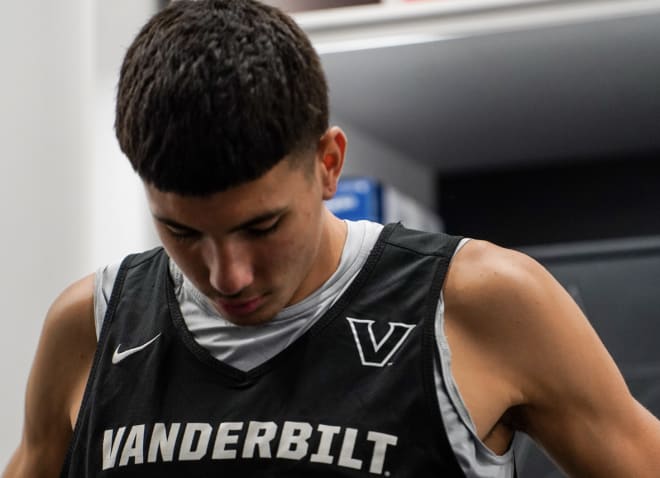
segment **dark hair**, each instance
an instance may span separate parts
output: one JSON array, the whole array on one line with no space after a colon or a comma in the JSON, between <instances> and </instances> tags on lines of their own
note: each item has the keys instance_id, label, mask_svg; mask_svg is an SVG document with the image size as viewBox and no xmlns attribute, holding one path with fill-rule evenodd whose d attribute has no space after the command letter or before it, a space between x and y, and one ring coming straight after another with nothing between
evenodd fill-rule
<instances>
[{"instance_id":1,"label":"dark hair","mask_svg":"<svg viewBox=\"0 0 660 478\"><path fill-rule=\"evenodd\" d=\"M326 81L319 59L308 38L292 19L277 9L251 0L177 0L159 12L144 26L126 53L119 78L115 127L120 146L143 181L162 191L188 195L204 195L220 191L260 177L286 156L292 158L314 148L328 126L328 97Z\"/></svg>"}]
</instances>

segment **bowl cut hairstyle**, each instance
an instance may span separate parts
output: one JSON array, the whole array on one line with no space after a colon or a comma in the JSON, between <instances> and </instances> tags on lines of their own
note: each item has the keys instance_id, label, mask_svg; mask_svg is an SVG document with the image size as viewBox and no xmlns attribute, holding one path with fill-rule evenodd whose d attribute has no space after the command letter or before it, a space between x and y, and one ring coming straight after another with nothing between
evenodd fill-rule
<instances>
[{"instance_id":1,"label":"bowl cut hairstyle","mask_svg":"<svg viewBox=\"0 0 660 478\"><path fill-rule=\"evenodd\" d=\"M292 19L277 9L251 0L179 0L171 3L147 22L128 49L121 68L117 96L115 128L120 147L144 182L164 192L198 196L209 195L259 178L286 157L293 162L312 162L318 141L328 127L328 97L326 81L319 58L306 35Z\"/></svg>"}]
</instances>

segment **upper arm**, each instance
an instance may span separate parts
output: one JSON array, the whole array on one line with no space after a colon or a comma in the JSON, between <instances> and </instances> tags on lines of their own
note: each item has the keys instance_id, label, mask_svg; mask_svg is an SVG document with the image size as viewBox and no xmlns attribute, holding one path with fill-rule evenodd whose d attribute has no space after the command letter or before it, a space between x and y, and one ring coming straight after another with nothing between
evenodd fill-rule
<instances>
[{"instance_id":1,"label":"upper arm","mask_svg":"<svg viewBox=\"0 0 660 478\"><path fill-rule=\"evenodd\" d=\"M527 256L489 244L477 242L466 246L457 256L456 265L448 278L447 305L459 318L460 334L478 355L477 363L485 364L485 383L491 384L498 397L503 400L515 427L527 433L540 443L565 470L580 476L657 476L660 469L660 422L636 402L629 392L624 380L611 357L584 315L569 295L544 268Z\"/></svg>"},{"instance_id":2,"label":"upper arm","mask_svg":"<svg viewBox=\"0 0 660 478\"><path fill-rule=\"evenodd\" d=\"M22 439L5 473L5 477L42 477L58 476L68 447L96 347L93 304L94 276L90 275L70 286L57 298L49 310L44 322L37 350L28 381L25 399L25 413Z\"/></svg>"}]
</instances>

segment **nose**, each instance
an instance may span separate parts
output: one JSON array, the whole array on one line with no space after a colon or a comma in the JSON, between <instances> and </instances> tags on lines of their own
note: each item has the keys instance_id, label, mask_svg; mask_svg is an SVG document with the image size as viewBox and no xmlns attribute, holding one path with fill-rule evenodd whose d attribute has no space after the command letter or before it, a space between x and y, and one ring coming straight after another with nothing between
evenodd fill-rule
<instances>
[{"instance_id":1,"label":"nose","mask_svg":"<svg viewBox=\"0 0 660 478\"><path fill-rule=\"evenodd\" d=\"M249 253L243 245L236 241L227 240L222 242L210 242L206 248L206 263L208 268L209 282L212 287L223 296L229 297L238 295L253 282L253 271Z\"/></svg>"}]
</instances>

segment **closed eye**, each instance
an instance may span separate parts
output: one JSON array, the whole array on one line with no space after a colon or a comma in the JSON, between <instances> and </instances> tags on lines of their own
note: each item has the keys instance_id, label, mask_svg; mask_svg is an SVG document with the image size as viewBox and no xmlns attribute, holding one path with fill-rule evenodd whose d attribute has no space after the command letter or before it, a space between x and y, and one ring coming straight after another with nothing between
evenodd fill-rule
<instances>
[{"instance_id":1,"label":"closed eye","mask_svg":"<svg viewBox=\"0 0 660 478\"><path fill-rule=\"evenodd\" d=\"M173 238L178 241L188 241L196 239L200 236L199 232L191 229L175 227L170 225L166 225L165 228L168 234Z\"/></svg>"},{"instance_id":2,"label":"closed eye","mask_svg":"<svg viewBox=\"0 0 660 478\"><path fill-rule=\"evenodd\" d=\"M276 231L279 226L281 222L280 217L274 219L274 221L268 223L268 224L261 227L257 227L253 226L245 230L250 235L256 237L263 237L268 235Z\"/></svg>"}]
</instances>

